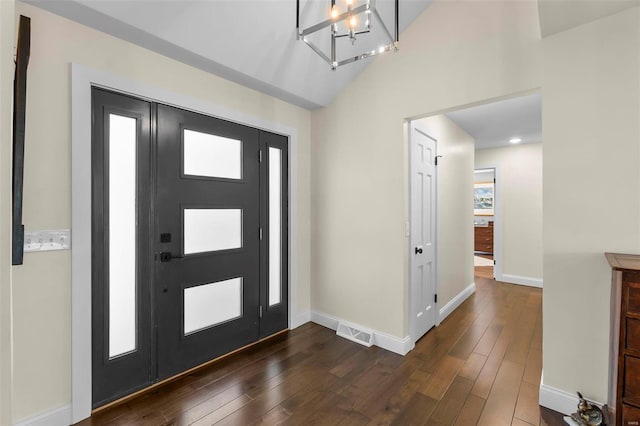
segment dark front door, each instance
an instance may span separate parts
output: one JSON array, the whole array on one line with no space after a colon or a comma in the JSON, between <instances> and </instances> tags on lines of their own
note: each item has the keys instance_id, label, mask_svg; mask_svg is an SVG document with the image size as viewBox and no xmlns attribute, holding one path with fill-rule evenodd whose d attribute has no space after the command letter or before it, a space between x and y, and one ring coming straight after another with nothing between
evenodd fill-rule
<instances>
[{"instance_id":1,"label":"dark front door","mask_svg":"<svg viewBox=\"0 0 640 426\"><path fill-rule=\"evenodd\" d=\"M242 347L286 328L288 323L288 157L286 137L177 108L94 89L93 94L93 275L93 399L95 407Z\"/></svg>"},{"instance_id":2,"label":"dark front door","mask_svg":"<svg viewBox=\"0 0 640 426\"><path fill-rule=\"evenodd\" d=\"M158 191L157 224L160 261L157 265L158 294L157 298L160 315L158 320L159 377L164 378L257 340L259 333L260 211L260 189L259 130L163 105L158 105Z\"/></svg>"}]
</instances>

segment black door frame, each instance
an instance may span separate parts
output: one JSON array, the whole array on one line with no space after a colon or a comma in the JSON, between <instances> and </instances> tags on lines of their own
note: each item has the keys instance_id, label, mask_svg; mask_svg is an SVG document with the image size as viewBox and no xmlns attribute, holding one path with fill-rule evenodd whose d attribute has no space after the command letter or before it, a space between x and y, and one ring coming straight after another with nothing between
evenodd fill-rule
<instances>
[{"instance_id":1,"label":"black door frame","mask_svg":"<svg viewBox=\"0 0 640 426\"><path fill-rule=\"evenodd\" d=\"M290 253L290 216L289 203L290 197L289 166L290 140L289 136L259 130L263 133L268 134L264 143L261 136L260 147L266 158L269 146L274 146L282 149L282 192L283 196L282 216L283 220L282 227L282 301L281 306L285 307L283 314L282 331L290 326L291 314L291 284L289 271ZM156 129L157 105L166 103L108 88L92 85L92 91L97 90L109 94L126 97L136 101L148 102L151 106L151 117L150 136L151 140L149 166L150 190L147 197L149 208L149 229L145 229L146 234L148 230L148 241L140 245L146 246L151 256L158 255L159 247L154 240L157 232L157 225L158 217L155 211L157 200L157 140ZM151 333L152 349L150 369L156 372L142 388L167 379L157 377L157 355L154 351L157 346L156 333ZM262 269L262 265L268 262L268 241L265 237L260 245L260 281L266 280L268 272ZM147 269L151 277L150 296L156 293L152 288L157 282L155 277L156 271L156 263L151 259ZM263 229L268 229L267 214L262 204L266 204L266 197L262 197L260 203L260 219ZM268 184L266 180L261 179L269 173L265 161L260 168L260 191L266 190ZM271 331L260 328L259 339L269 336L278 330ZM260 293L260 302L264 308L268 307L268 295ZM151 303L150 308L152 319L152 324L157 324L156 313L153 312L155 305ZM92 239L92 246L95 242L95 233ZM97 172L92 169L92 177ZM100 405L110 401L101 401ZM279 142L272 137L280 138ZM193 111L187 108L182 108L188 111ZM207 115L200 112L194 111L199 114ZM125 395L120 395L114 400Z\"/></svg>"}]
</instances>

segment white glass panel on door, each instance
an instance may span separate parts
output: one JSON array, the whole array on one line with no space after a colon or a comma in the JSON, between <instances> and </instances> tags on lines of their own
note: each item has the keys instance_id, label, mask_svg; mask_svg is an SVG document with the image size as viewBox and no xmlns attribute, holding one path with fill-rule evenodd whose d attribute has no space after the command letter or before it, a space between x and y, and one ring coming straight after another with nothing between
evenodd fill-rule
<instances>
[{"instance_id":1,"label":"white glass panel on door","mask_svg":"<svg viewBox=\"0 0 640 426\"><path fill-rule=\"evenodd\" d=\"M183 136L183 145L184 175L211 177L234 179L242 179L242 141L186 129L185 128Z\"/></svg>"},{"instance_id":2,"label":"white glass panel on door","mask_svg":"<svg viewBox=\"0 0 640 426\"><path fill-rule=\"evenodd\" d=\"M268 190L269 210L269 278L268 282L269 292L269 306L281 303L281 288L282 282L281 259L282 243L281 239L282 225L282 190L282 150L277 148L269 147L268 153L269 163L269 186Z\"/></svg>"},{"instance_id":3,"label":"white glass panel on door","mask_svg":"<svg viewBox=\"0 0 640 426\"><path fill-rule=\"evenodd\" d=\"M188 288L184 289L184 334L187 335L242 316L242 277L230 279Z\"/></svg>"},{"instance_id":4,"label":"white glass panel on door","mask_svg":"<svg viewBox=\"0 0 640 426\"><path fill-rule=\"evenodd\" d=\"M136 129L137 119L109 114L109 139L108 143L109 171L108 175L109 195L108 225L109 231L108 239L109 255L109 357L112 358L136 350Z\"/></svg>"},{"instance_id":5,"label":"white glass panel on door","mask_svg":"<svg viewBox=\"0 0 640 426\"><path fill-rule=\"evenodd\" d=\"M184 253L189 254L222 250L233 249L242 247L242 209L184 209Z\"/></svg>"}]
</instances>

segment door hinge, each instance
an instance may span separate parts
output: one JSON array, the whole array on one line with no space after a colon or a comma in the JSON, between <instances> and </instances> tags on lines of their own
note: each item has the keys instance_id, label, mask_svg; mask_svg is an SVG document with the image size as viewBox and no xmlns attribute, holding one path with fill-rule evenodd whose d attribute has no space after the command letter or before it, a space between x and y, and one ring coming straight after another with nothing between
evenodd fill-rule
<instances>
[{"instance_id":1,"label":"door hinge","mask_svg":"<svg viewBox=\"0 0 640 426\"><path fill-rule=\"evenodd\" d=\"M493 261L493 265L495 266L496 265L496 261L494 259Z\"/></svg>"},{"instance_id":2,"label":"door hinge","mask_svg":"<svg viewBox=\"0 0 640 426\"><path fill-rule=\"evenodd\" d=\"M434 303L437 303L438 301L438 297L437 293L435 294L434 295Z\"/></svg>"},{"instance_id":3,"label":"door hinge","mask_svg":"<svg viewBox=\"0 0 640 426\"><path fill-rule=\"evenodd\" d=\"M439 158L443 157L441 156L443 155L436 155L435 158L435 166L438 166L439 162Z\"/></svg>"},{"instance_id":4,"label":"door hinge","mask_svg":"<svg viewBox=\"0 0 640 426\"><path fill-rule=\"evenodd\" d=\"M261 226L259 229L259 240L262 240L263 238L263 230Z\"/></svg>"},{"instance_id":5,"label":"door hinge","mask_svg":"<svg viewBox=\"0 0 640 426\"><path fill-rule=\"evenodd\" d=\"M494 185L496 182L496 178L494 178L493 181Z\"/></svg>"},{"instance_id":6,"label":"door hinge","mask_svg":"<svg viewBox=\"0 0 640 426\"><path fill-rule=\"evenodd\" d=\"M263 314L263 308L261 304L259 307L259 318L262 318Z\"/></svg>"},{"instance_id":7,"label":"door hinge","mask_svg":"<svg viewBox=\"0 0 640 426\"><path fill-rule=\"evenodd\" d=\"M262 150L259 150L259 162L262 162Z\"/></svg>"}]
</instances>

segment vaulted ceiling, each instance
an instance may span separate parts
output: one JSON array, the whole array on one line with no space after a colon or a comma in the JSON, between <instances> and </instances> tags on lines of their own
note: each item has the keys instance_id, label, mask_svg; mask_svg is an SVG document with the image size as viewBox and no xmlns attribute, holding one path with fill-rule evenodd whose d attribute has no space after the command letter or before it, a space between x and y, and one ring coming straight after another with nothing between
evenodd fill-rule
<instances>
[{"instance_id":1,"label":"vaulted ceiling","mask_svg":"<svg viewBox=\"0 0 640 426\"><path fill-rule=\"evenodd\" d=\"M296 0L150 0L27 0L29 3L225 78L309 109L328 105L341 90L367 66L367 60L341 67L334 71L304 43L296 39ZM328 17L330 0L301 0L301 27L306 21L309 25ZM400 30L404 29L427 7L431 0L400 0ZM376 0L390 31L394 28L393 0ZM347 0L337 0L339 6Z\"/></svg>"},{"instance_id":2,"label":"vaulted ceiling","mask_svg":"<svg viewBox=\"0 0 640 426\"><path fill-rule=\"evenodd\" d=\"M344 66L334 71L303 42L296 40L296 0L24 0L29 3L227 79L309 109L326 106L370 63L371 59ZM640 0L538 0L541 31L543 37L637 5ZM400 0L400 48L402 48L402 32L421 13L427 9L432 0ZM327 17L330 0L301 0L301 19L310 24ZM389 27L393 27L393 0L377 0L377 5ZM336 0L343 7L347 0ZM363 37L355 43L363 45ZM347 44L345 50L355 52Z\"/></svg>"}]
</instances>

